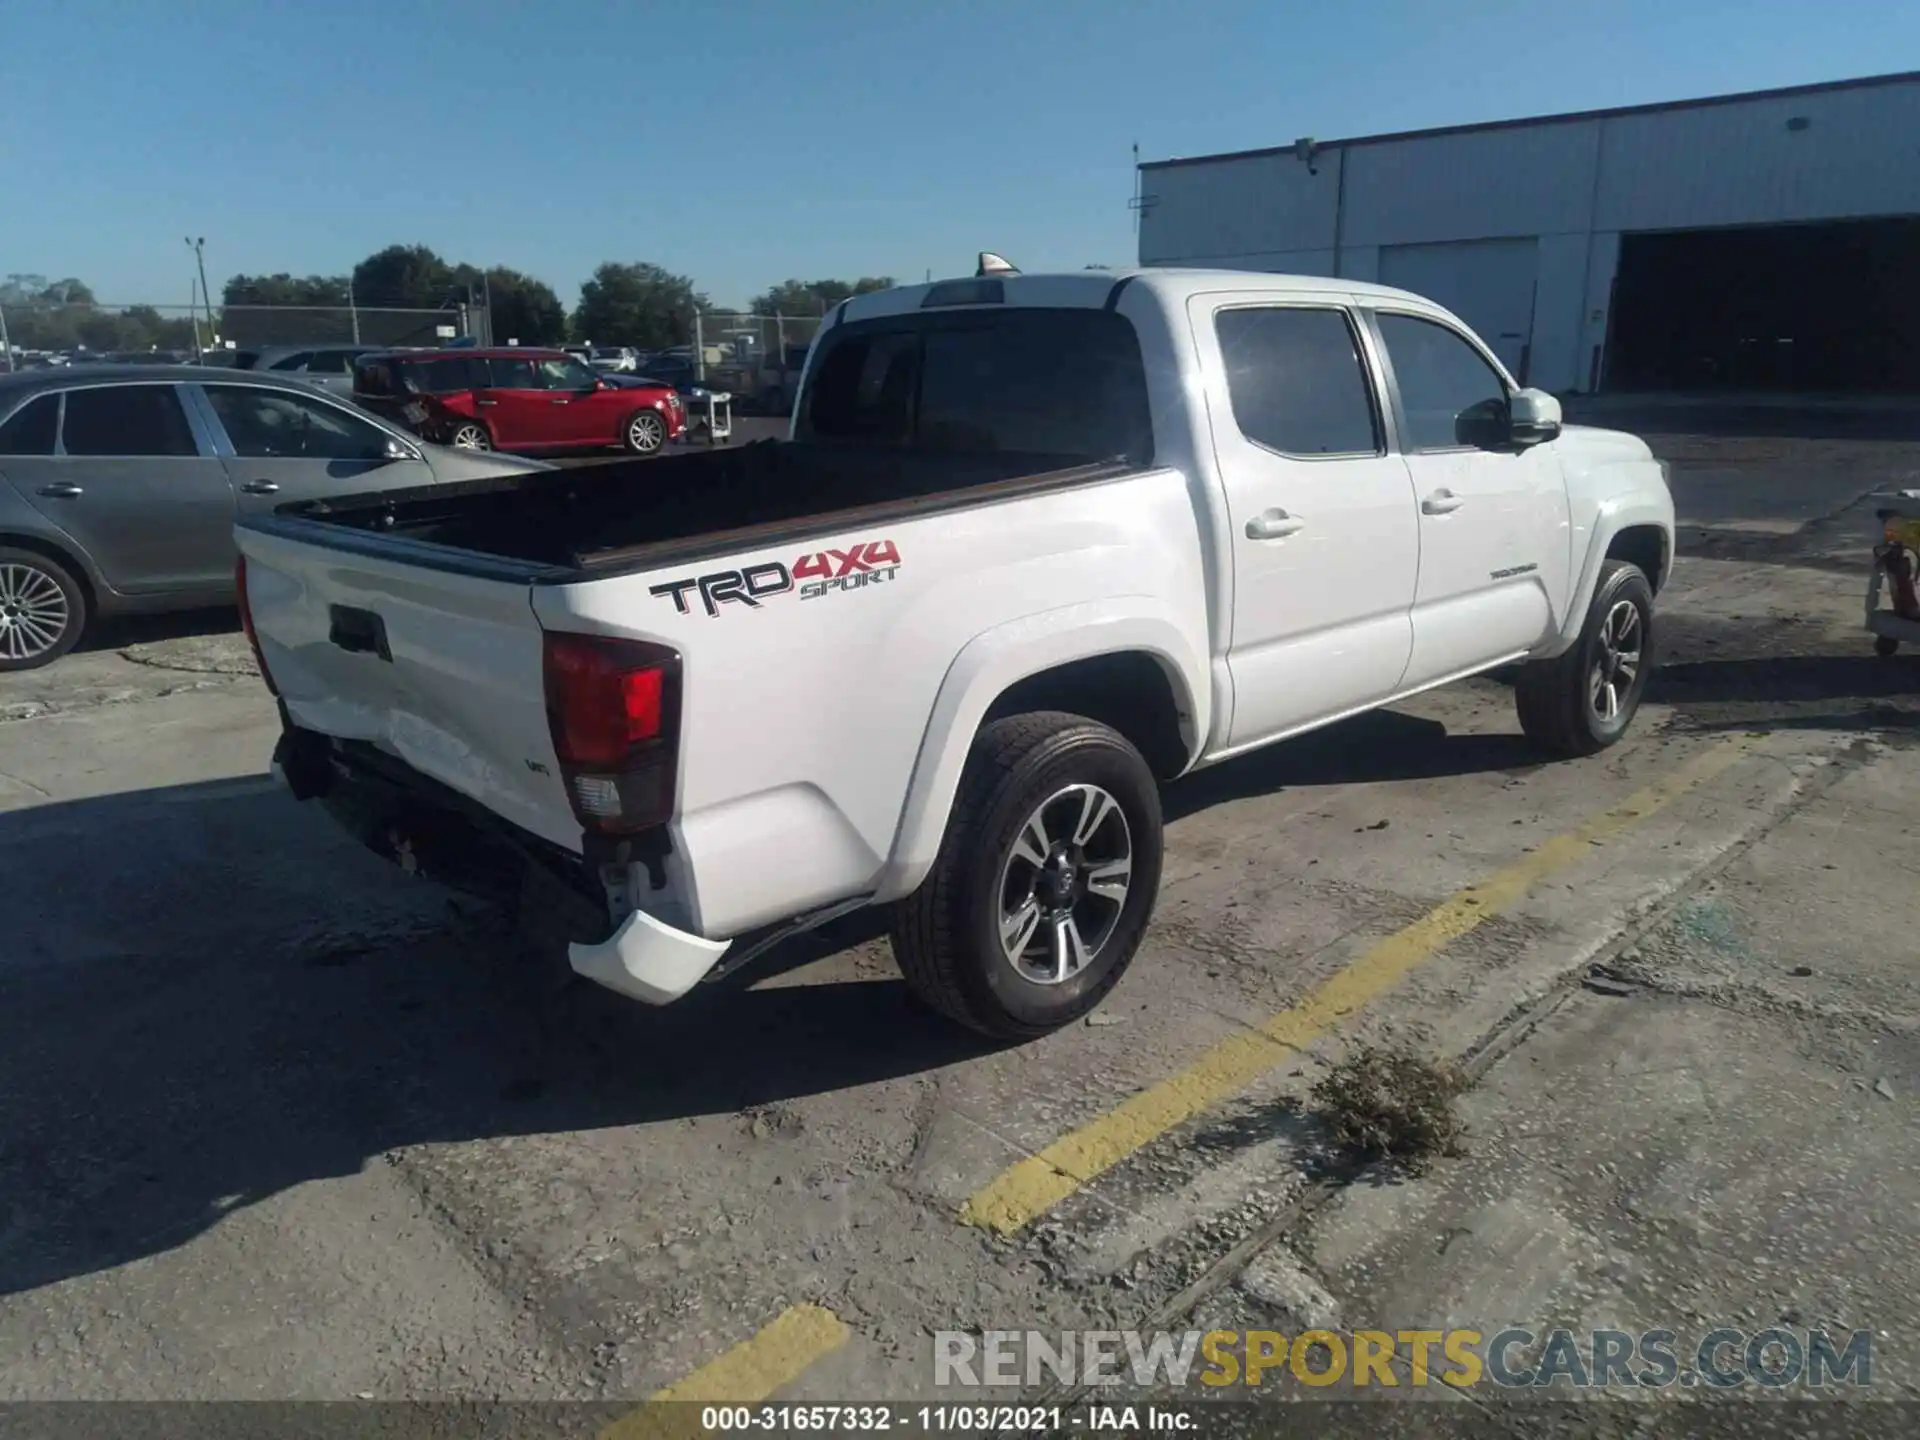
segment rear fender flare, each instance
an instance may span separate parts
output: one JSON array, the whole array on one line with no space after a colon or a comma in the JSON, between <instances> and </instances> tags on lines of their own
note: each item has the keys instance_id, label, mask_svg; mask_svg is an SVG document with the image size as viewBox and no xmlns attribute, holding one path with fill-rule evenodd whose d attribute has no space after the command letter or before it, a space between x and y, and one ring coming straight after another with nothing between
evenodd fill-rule
<instances>
[{"instance_id":1,"label":"rear fender flare","mask_svg":"<svg viewBox=\"0 0 1920 1440\"><path fill-rule=\"evenodd\" d=\"M1132 650L1154 657L1166 673L1183 718L1182 729L1190 765L1207 735L1211 718L1206 665L1174 619L1149 597L1138 596L1069 606L1018 619L979 634L960 652L944 677L916 760L891 853L876 881L875 903L901 898L917 888L936 859L963 769L983 719L996 699L1018 681L1066 663Z\"/></svg>"}]
</instances>

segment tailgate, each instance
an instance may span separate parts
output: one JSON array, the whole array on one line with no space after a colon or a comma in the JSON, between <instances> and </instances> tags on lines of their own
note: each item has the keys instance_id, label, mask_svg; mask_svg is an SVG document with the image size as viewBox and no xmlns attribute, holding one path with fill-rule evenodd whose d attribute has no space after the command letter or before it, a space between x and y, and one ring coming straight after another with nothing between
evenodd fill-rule
<instances>
[{"instance_id":1,"label":"tailgate","mask_svg":"<svg viewBox=\"0 0 1920 1440\"><path fill-rule=\"evenodd\" d=\"M328 736L370 742L528 831L578 852L582 837L561 780L545 711L541 632L525 581L453 573L240 528L235 535L247 565L247 588L254 628L271 677L294 723Z\"/></svg>"}]
</instances>

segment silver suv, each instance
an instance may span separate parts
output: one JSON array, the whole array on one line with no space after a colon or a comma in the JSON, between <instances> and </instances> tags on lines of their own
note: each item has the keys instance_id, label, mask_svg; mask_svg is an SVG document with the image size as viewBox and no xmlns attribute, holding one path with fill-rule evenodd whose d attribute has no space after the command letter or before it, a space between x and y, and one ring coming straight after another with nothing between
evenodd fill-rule
<instances>
[{"instance_id":1,"label":"silver suv","mask_svg":"<svg viewBox=\"0 0 1920 1440\"><path fill-rule=\"evenodd\" d=\"M188 608L231 602L236 553L231 532L237 515L286 503L549 468L539 461L450 450L428 444L308 385L255 372L203 368L101 365L0 376L0 673L45 666L72 647L95 615Z\"/></svg>"}]
</instances>

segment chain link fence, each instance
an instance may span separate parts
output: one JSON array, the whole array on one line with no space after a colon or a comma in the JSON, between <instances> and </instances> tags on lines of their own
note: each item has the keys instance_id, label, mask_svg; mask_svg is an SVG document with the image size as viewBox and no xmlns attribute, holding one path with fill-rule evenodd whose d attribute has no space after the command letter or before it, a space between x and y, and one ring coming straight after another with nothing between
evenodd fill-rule
<instances>
[{"instance_id":1,"label":"chain link fence","mask_svg":"<svg viewBox=\"0 0 1920 1440\"><path fill-rule=\"evenodd\" d=\"M397 309L349 307L289 307L232 305L215 308L210 316L204 309L185 305L33 304L0 306L0 369L44 363L48 357L85 355L192 359L200 349L359 343L372 346L437 346L462 337L489 344L490 332L486 307L464 305L440 309Z\"/></svg>"},{"instance_id":2,"label":"chain link fence","mask_svg":"<svg viewBox=\"0 0 1920 1440\"><path fill-rule=\"evenodd\" d=\"M822 323L823 316L767 316L741 312L707 311L696 316L694 344L686 348L697 378L708 387L733 394L739 407L747 411L784 412L792 401L809 348Z\"/></svg>"}]
</instances>

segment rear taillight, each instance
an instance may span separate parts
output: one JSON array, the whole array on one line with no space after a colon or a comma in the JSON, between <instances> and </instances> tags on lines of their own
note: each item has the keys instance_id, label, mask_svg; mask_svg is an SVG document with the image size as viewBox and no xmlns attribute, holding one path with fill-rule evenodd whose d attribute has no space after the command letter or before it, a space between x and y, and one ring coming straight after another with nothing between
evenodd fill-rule
<instances>
[{"instance_id":1,"label":"rear taillight","mask_svg":"<svg viewBox=\"0 0 1920 1440\"><path fill-rule=\"evenodd\" d=\"M543 672L550 733L572 806L583 827L604 833L632 833L666 822L673 810L681 689L680 656L669 647L615 638L548 632L543 641Z\"/></svg>"},{"instance_id":2,"label":"rear taillight","mask_svg":"<svg viewBox=\"0 0 1920 1440\"><path fill-rule=\"evenodd\" d=\"M236 561L235 574L235 585L238 608L244 632L262 678L270 692L277 698L279 693L268 668L257 636L251 610L247 581L247 564L245 556L241 554Z\"/></svg>"}]
</instances>

